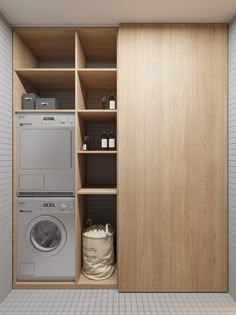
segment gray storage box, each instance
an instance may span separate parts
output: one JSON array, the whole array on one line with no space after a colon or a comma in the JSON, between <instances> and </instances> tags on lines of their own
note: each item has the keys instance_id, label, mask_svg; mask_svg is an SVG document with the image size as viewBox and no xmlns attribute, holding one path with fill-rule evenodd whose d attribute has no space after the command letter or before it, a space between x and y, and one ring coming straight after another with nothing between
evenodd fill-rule
<instances>
[{"instance_id":1,"label":"gray storage box","mask_svg":"<svg viewBox=\"0 0 236 315\"><path fill-rule=\"evenodd\" d=\"M56 98L37 98L36 101L36 109L44 110L51 109L58 109L58 104Z\"/></svg>"},{"instance_id":2,"label":"gray storage box","mask_svg":"<svg viewBox=\"0 0 236 315\"><path fill-rule=\"evenodd\" d=\"M35 101L37 97L38 99L38 95L34 93L27 93L22 95L22 109L29 110L35 109Z\"/></svg>"}]
</instances>

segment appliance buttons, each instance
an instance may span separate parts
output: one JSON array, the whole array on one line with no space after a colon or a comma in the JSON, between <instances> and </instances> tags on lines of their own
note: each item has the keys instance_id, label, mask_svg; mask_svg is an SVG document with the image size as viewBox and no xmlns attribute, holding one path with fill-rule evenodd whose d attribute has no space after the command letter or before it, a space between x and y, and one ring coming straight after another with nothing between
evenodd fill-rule
<instances>
[{"instance_id":1,"label":"appliance buttons","mask_svg":"<svg viewBox=\"0 0 236 315\"><path fill-rule=\"evenodd\" d=\"M63 211L66 209L66 205L64 204L62 204L60 208L61 208L62 212Z\"/></svg>"}]
</instances>

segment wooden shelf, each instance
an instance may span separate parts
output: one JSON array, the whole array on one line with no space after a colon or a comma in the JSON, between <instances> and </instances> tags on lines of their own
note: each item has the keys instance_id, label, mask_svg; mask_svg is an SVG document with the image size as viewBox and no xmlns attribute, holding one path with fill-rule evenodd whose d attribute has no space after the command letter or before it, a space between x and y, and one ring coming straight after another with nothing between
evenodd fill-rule
<instances>
[{"instance_id":1,"label":"wooden shelf","mask_svg":"<svg viewBox=\"0 0 236 315\"><path fill-rule=\"evenodd\" d=\"M78 194L81 195L113 195L117 194L117 188L105 187L100 187L94 188L90 187L88 188L87 187L79 189Z\"/></svg>"},{"instance_id":2,"label":"wooden shelf","mask_svg":"<svg viewBox=\"0 0 236 315\"><path fill-rule=\"evenodd\" d=\"M21 112L25 113L29 112L27 113L32 113L36 112L41 113L56 113L54 112L59 113L57 112L68 113L66 112L70 113L74 113L76 111L74 110L66 110L60 109L56 109L54 110L16 110L15 113L21 113Z\"/></svg>"},{"instance_id":3,"label":"wooden shelf","mask_svg":"<svg viewBox=\"0 0 236 315\"><path fill-rule=\"evenodd\" d=\"M118 283L117 282L117 273L116 269L114 273L109 279L103 280L91 280L85 277L82 272L79 278L78 284L79 288L90 289L113 289L117 288Z\"/></svg>"},{"instance_id":4,"label":"wooden shelf","mask_svg":"<svg viewBox=\"0 0 236 315\"><path fill-rule=\"evenodd\" d=\"M107 151L103 150L95 150L97 151L91 150L89 150L85 151L81 150L76 152L79 154L117 154L117 151L109 150L105 150Z\"/></svg>"},{"instance_id":5,"label":"wooden shelf","mask_svg":"<svg viewBox=\"0 0 236 315\"><path fill-rule=\"evenodd\" d=\"M75 69L41 69L37 68L35 69L16 69L17 74L21 80L23 85L25 80L31 86L35 89L40 91L59 90L74 90L75 86Z\"/></svg>"},{"instance_id":6,"label":"wooden shelf","mask_svg":"<svg viewBox=\"0 0 236 315\"><path fill-rule=\"evenodd\" d=\"M79 116L83 118L85 121L98 122L116 122L117 110L79 110L77 111L79 115Z\"/></svg>"},{"instance_id":7,"label":"wooden shelf","mask_svg":"<svg viewBox=\"0 0 236 315\"><path fill-rule=\"evenodd\" d=\"M72 289L76 288L76 284L73 280L73 282L61 281L17 281L13 283L13 288L18 289L62 289L60 288L67 289Z\"/></svg>"},{"instance_id":8,"label":"wooden shelf","mask_svg":"<svg viewBox=\"0 0 236 315\"><path fill-rule=\"evenodd\" d=\"M110 69L112 68L104 69L100 68L98 69L94 69L84 68L78 70L80 80L83 85L86 89L97 89L112 90L116 90L116 83L117 69Z\"/></svg>"}]
</instances>

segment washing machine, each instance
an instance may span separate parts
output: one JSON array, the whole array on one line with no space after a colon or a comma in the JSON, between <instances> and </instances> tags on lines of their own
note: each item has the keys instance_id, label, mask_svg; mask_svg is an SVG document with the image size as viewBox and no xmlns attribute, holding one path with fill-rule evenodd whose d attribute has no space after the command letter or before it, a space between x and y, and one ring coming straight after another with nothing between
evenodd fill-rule
<instances>
[{"instance_id":1,"label":"washing machine","mask_svg":"<svg viewBox=\"0 0 236 315\"><path fill-rule=\"evenodd\" d=\"M40 280L67 281L74 280L75 276L75 213L74 206L75 208L74 198L70 197L57 197L53 198L47 197L41 198L37 197L17 198L17 280L26 280L35 281Z\"/></svg>"}]
</instances>

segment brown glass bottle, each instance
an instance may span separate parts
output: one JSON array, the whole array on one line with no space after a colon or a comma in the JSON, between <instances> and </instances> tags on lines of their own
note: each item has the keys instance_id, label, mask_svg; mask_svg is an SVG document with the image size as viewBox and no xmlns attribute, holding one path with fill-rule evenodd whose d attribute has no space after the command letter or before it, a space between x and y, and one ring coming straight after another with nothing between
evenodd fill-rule
<instances>
[{"instance_id":1,"label":"brown glass bottle","mask_svg":"<svg viewBox=\"0 0 236 315\"><path fill-rule=\"evenodd\" d=\"M105 131L103 131L101 138L101 144L100 146L101 150L107 150L108 148L108 137Z\"/></svg>"},{"instance_id":2,"label":"brown glass bottle","mask_svg":"<svg viewBox=\"0 0 236 315\"><path fill-rule=\"evenodd\" d=\"M111 150L115 150L115 137L112 131L111 131L108 138L108 149Z\"/></svg>"}]
</instances>

